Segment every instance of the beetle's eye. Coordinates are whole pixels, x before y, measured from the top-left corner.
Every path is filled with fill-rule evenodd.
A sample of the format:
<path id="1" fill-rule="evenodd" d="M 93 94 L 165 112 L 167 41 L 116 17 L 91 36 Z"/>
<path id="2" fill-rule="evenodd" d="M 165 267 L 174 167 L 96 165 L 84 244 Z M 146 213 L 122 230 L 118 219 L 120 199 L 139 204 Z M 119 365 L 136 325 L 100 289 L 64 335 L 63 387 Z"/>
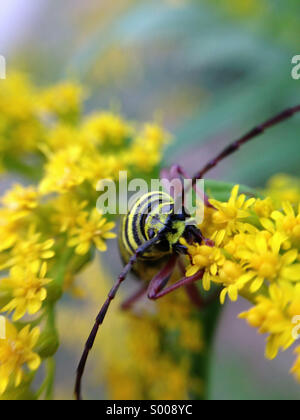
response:
<path id="1" fill-rule="evenodd" d="M 154 229 L 150 228 L 148 231 L 148 235 L 149 239 L 151 239 L 155 236 L 155 232 Z"/>

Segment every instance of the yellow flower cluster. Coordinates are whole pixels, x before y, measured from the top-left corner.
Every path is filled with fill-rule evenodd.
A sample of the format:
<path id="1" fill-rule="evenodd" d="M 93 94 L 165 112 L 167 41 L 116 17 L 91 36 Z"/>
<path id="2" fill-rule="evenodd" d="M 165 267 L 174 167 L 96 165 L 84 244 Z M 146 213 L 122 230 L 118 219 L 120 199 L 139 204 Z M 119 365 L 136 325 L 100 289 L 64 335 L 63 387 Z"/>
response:
<path id="1" fill-rule="evenodd" d="M 40 333 L 39 328 L 36 327 L 30 330 L 30 326 L 29 325 L 18 331 L 8 320 L 6 323 L 6 340 L 0 340 L 0 395 L 2 395 L 6 390 L 11 380 L 17 388 L 20 385 L 24 377 L 23 365 L 27 365 L 29 369 L 33 371 L 37 370 L 40 365 L 41 361 L 40 357 L 33 350 L 37 343 Z"/>
<path id="2" fill-rule="evenodd" d="M 1 166 L 9 165 L 10 161 L 16 159 L 16 155 L 29 152 L 33 150 L 43 134 L 42 124 L 38 116 L 38 110 L 36 106 L 36 91 L 24 75 L 10 75 L 1 86 L 0 99 L 0 146 Z"/>
<path id="3" fill-rule="evenodd" d="M 57 337 L 54 306 L 65 290 L 78 291 L 73 283 L 75 276 L 93 257 L 95 249 L 106 252 L 106 241 L 116 236 L 112 231 L 115 226 L 114 222 L 105 218 L 96 208 L 97 196 L 96 184 L 103 179 L 119 179 L 119 170 L 127 170 L 129 178 L 135 174 L 142 177 L 155 169 L 161 158 L 163 147 L 170 137 L 157 124 L 147 124 L 141 127 L 112 112 L 101 112 L 83 116 L 83 89 L 75 83 L 64 82 L 50 88 L 38 89 L 24 76 L 15 74 L 1 83 L 0 102 L 0 164 L 3 172 L 16 173 L 25 180 L 26 186 L 19 184 L 13 185 L 0 199 L 0 312 L 11 318 L 6 339 L 0 341 L 0 395 L 11 391 L 23 382 L 22 365 L 26 365 L 31 370 L 37 371 L 40 363 L 32 362 L 35 346 L 38 352 L 34 360 L 51 358 L 57 347 Z M 42 389 L 47 389 L 47 381 L 51 382 L 50 372 Z M 43 329 L 38 341 L 37 325 Z M 13 351 L 21 356 L 15 361 Z M 53 337 L 53 343 L 49 343 L 49 337 Z M 34 331 L 34 340 L 30 331 Z M 28 186 L 28 179 L 33 182 Z"/>
<path id="4" fill-rule="evenodd" d="M 154 313 L 146 309 L 140 311 L 138 315 L 129 312 L 125 318 L 126 335 L 124 339 L 124 351 L 126 351 L 126 358 L 123 352 L 111 358 L 111 348 L 117 346 L 117 341 L 113 343 L 113 338 L 106 336 L 110 350 L 105 364 L 110 398 L 117 399 L 188 399 L 192 395 L 202 399 L 204 390 L 204 379 L 197 376 L 194 363 L 196 357 L 202 354 L 205 347 L 201 321 L 196 316 L 198 309 L 192 306 L 184 289 L 170 295 L 166 298 L 157 301 L 155 305 L 156 309 Z M 119 333 L 114 340 L 119 340 Z"/>
<path id="5" fill-rule="evenodd" d="M 269 196 L 277 207 L 281 205 L 281 203 L 286 201 L 291 203 L 293 205 L 297 205 L 300 201 L 300 179 L 298 178 L 283 174 L 274 175 L 268 182 L 266 189 L 262 192 L 266 195 Z"/>
<path id="6" fill-rule="evenodd" d="M 266 191 L 267 198 L 263 199 L 255 198 L 246 199 L 246 194 L 239 195 L 239 186 L 234 187 L 227 202 L 221 202 L 214 199 L 209 200 L 210 206 L 205 208 L 205 215 L 204 222 L 200 227 L 205 237 L 210 240 L 203 244 L 188 244 L 182 241 L 188 248 L 190 259 L 190 264 L 187 268 L 187 276 L 191 276 L 201 270 L 203 271 L 203 286 L 205 290 L 209 290 L 212 283 L 222 286 L 220 299 L 223 304 L 227 295 L 234 302 L 240 294 L 255 305 L 248 311 L 239 316 L 247 320 L 250 325 L 257 328 L 260 333 L 268 334 L 266 352 L 266 356 L 271 359 L 275 357 L 280 349 L 285 350 L 293 344 L 297 338 L 293 332 L 295 328 L 293 321 L 300 313 L 300 209 L 295 180 L 282 176 L 269 182 L 270 191 Z M 300 376 L 299 359 L 292 370 L 296 377 Z M 285 201 L 278 205 L 279 199 L 290 197 L 293 202 Z"/>
<path id="7" fill-rule="evenodd" d="M 123 354 L 107 361 L 107 368 L 106 375 L 108 382 L 109 395 L 113 399 L 188 399 L 191 393 L 195 393 L 199 399 L 203 394 L 203 385 L 199 378 L 195 377 L 192 363 L 193 357 L 201 352 L 203 345 L 199 321 L 193 320 L 191 316 L 192 310 L 186 315 L 183 305 L 177 305 L 174 296 L 181 296 L 184 303 L 184 292 L 180 292 L 165 300 L 167 309 L 174 308 L 178 310 L 177 315 L 174 319 L 174 323 L 170 325 L 170 314 L 161 318 L 161 309 L 163 305 L 159 305 L 159 311 L 155 316 L 143 311 L 142 316 L 136 317 L 132 315 L 128 319 L 126 343 L 126 350 L 129 356 L 124 360 Z M 189 302 L 186 298 L 185 305 L 190 306 Z M 161 348 L 162 343 L 165 343 L 165 348 Z M 179 321 L 175 327 L 175 321 Z"/>
<path id="8" fill-rule="evenodd" d="M 95 341 L 95 347 L 91 355 L 89 362 L 93 368 L 86 378 L 87 389 L 90 385 L 95 389 L 100 387 L 105 390 L 105 397 L 113 399 L 127 399 L 140 400 L 145 398 L 156 399 L 174 399 L 203 398 L 205 378 L 199 377 L 198 362 L 198 357 L 202 357 L 206 348 L 202 319 L 198 309 L 191 304 L 185 290 L 181 289 L 155 302 L 150 303 L 146 298 L 137 303 L 132 310 L 124 312 L 117 307 L 128 295 L 128 290 L 121 288 L 116 300 L 114 310 L 109 311 L 109 322 L 103 324 L 101 331 L 101 338 Z M 81 314 L 75 313 L 72 306 L 64 305 L 61 309 L 60 328 L 67 350 L 71 353 L 78 348 L 78 342 L 84 340 L 91 326 L 91 321 L 99 308 L 99 304 L 106 295 L 114 279 L 106 272 L 105 257 L 93 262 L 82 276 L 81 280 L 85 285 L 85 296 L 84 309 Z M 182 274 L 174 273 L 172 281 L 178 280 Z M 70 398 L 72 390 L 65 389 L 66 398 Z M 76 322 L 76 329 L 70 329 L 70 325 Z"/>

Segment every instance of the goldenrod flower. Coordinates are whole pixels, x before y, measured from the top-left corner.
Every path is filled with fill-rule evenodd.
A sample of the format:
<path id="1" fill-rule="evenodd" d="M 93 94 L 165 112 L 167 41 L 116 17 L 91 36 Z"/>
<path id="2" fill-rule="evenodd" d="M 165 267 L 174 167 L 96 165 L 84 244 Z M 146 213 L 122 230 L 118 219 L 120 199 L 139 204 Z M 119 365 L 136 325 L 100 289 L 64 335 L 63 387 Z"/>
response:
<path id="1" fill-rule="evenodd" d="M 17 388 L 21 383 L 24 376 L 24 365 L 27 365 L 28 368 L 33 371 L 37 370 L 41 362 L 39 355 L 33 351 L 37 343 L 41 331 L 37 327 L 30 330 L 29 324 L 19 332 L 17 330 L 9 321 L 6 321 L 6 339 L 0 339 L 0 395 L 2 395 L 7 389 L 10 383 Z"/>
<path id="2" fill-rule="evenodd" d="M 228 202 L 224 203 L 218 201 L 213 199 L 209 200 L 210 204 L 217 210 L 213 215 L 213 222 L 217 228 L 218 231 L 224 231 L 227 237 L 234 233 L 242 231 L 255 231 L 254 227 L 248 223 L 243 220 L 250 216 L 249 209 L 255 202 L 255 198 L 252 198 L 246 201 L 246 196 L 243 194 L 238 196 L 239 187 L 237 184 L 232 190 L 230 198 Z"/>
<path id="3" fill-rule="evenodd" d="M 239 315 L 240 318 L 245 318 L 252 327 L 258 328 L 260 333 L 263 334 L 269 333 L 267 340 L 266 353 L 266 357 L 270 359 L 274 359 L 280 349 L 285 350 L 293 344 L 294 340 L 292 332 L 294 326 L 290 317 L 287 311 L 290 300 L 291 301 L 293 294 L 293 290 L 287 285 L 283 285 L 279 286 L 274 284 L 269 287 L 269 296 L 265 296 L 261 295 L 256 298 L 256 305 L 248 311 Z"/>
<path id="4" fill-rule="evenodd" d="M 102 180 L 119 180 L 119 171 L 125 171 L 128 167 L 125 157 L 121 154 L 106 154 L 100 155 L 96 153 L 92 153 L 87 156 L 83 157 L 82 162 L 84 167 L 85 175 L 86 179 L 90 181 L 94 188 L 97 189 L 98 183 Z M 129 171 L 127 171 L 128 175 Z"/>
<path id="5" fill-rule="evenodd" d="M 295 354 L 297 354 L 297 358 L 294 365 L 293 366 L 290 371 L 295 377 L 298 381 L 299 383 L 300 381 L 300 346 L 298 346 L 295 350 Z"/>
<path id="6" fill-rule="evenodd" d="M 15 245 L 12 249 L 10 255 L 8 259 L 0 268 L 2 269 L 14 266 L 37 266 L 39 267 L 42 260 L 48 260 L 54 257 L 55 253 L 52 249 L 55 242 L 54 239 L 48 239 L 40 243 L 41 233 L 35 231 L 35 225 L 30 225 L 27 236 L 17 241 Z"/>
<path id="7" fill-rule="evenodd" d="M 79 255 L 84 255 L 89 252 L 90 249 L 93 243 L 99 251 L 104 252 L 107 248 L 105 240 L 115 238 L 117 235 L 109 231 L 115 227 L 115 222 L 109 222 L 99 213 L 97 209 L 94 209 L 89 216 L 88 214 L 83 212 L 78 218 L 77 223 L 78 226 L 71 230 L 70 234 L 73 236 L 69 241 L 68 244 L 71 247 L 76 247 L 75 252 Z"/>
<path id="8" fill-rule="evenodd" d="M 224 203 L 214 200 L 209 200 L 213 207 L 209 208 L 205 207 L 205 219 L 200 228 L 205 237 L 211 241 L 213 246 L 195 244 L 189 245 L 182 241 L 187 248 L 191 263 L 187 268 L 187 276 L 193 275 L 202 269 L 204 273 L 204 288 L 208 290 L 211 282 L 222 285 L 223 289 L 220 296 L 221 304 L 225 301 L 227 294 L 231 300 L 236 301 L 239 293 L 256 304 L 249 310 L 239 316 L 247 319 L 249 324 L 259 329 L 260 333 L 268 333 L 266 352 L 267 358 L 274 358 L 280 349 L 285 350 L 294 342 L 292 318 L 300 313 L 300 265 L 298 233 L 298 226 L 300 222 L 300 206 L 297 214 L 292 205 L 286 201 L 282 206 L 283 209 L 276 209 L 274 202 L 270 197 L 263 199 L 251 199 L 247 201 L 244 195 L 238 196 L 238 186 L 234 186 L 229 201 Z M 299 363 L 297 359 L 293 371 L 297 377 L 299 370 Z"/>
<path id="9" fill-rule="evenodd" d="M 28 79 L 24 75 L 11 73 L 10 76 L 1 83 L 0 100 L 0 113 L 1 117 L 0 132 L 0 149 L 4 156 L 11 153 L 14 156 L 19 156 L 23 153 L 27 153 L 33 151 L 36 146 L 37 142 L 43 134 L 43 128 L 38 116 L 38 110 L 36 105 L 37 101 L 37 95 L 36 91 Z"/>
<path id="10" fill-rule="evenodd" d="M 262 218 L 268 218 L 274 210 L 274 204 L 271 198 L 269 197 L 268 197 L 264 199 L 263 200 L 258 198 L 255 202 L 254 205 L 254 211 L 256 214 L 258 216 Z"/>
<path id="11" fill-rule="evenodd" d="M 2 197 L 1 202 L 6 208 L 15 211 L 29 211 L 35 209 L 38 205 L 38 193 L 34 187 L 24 187 L 16 183 L 13 188 L 12 188 Z"/>
<path id="12" fill-rule="evenodd" d="M 187 277 L 191 277 L 201 270 L 204 270 L 203 281 L 203 286 L 205 290 L 210 290 L 210 284 L 213 279 L 218 273 L 220 267 L 225 263 L 225 258 L 221 250 L 215 246 L 201 245 L 197 244 L 193 245 L 188 245 L 184 240 L 180 241 L 188 248 L 188 252 L 191 257 L 191 264 L 187 267 L 186 274 Z"/>
<path id="13" fill-rule="evenodd" d="M 54 213 L 52 217 L 53 223 L 59 225 L 59 232 L 65 232 L 69 231 L 75 227 L 77 222 L 78 217 L 82 212 L 83 209 L 87 206 L 88 202 L 87 200 L 81 201 L 77 201 L 76 197 L 68 194 L 61 195 L 53 201 Z"/>
<path id="14" fill-rule="evenodd" d="M 266 235 L 266 232 L 260 232 L 255 235 L 249 235 L 246 239 L 244 246 L 237 250 L 234 256 L 239 259 L 243 267 L 253 274 L 253 280 L 250 289 L 253 293 L 259 290 L 265 280 L 270 282 L 291 281 L 295 281 L 300 280 L 300 264 L 294 264 L 298 257 L 298 251 L 294 249 L 287 252 L 282 255 L 280 253 L 281 248 L 287 237 L 277 232 L 272 236 Z"/>
<path id="15" fill-rule="evenodd" d="M 229 255 L 234 256 L 235 256 L 237 251 L 241 249 L 241 247 L 244 247 L 247 240 L 247 239 L 256 237 L 255 236 L 255 235 L 249 237 L 247 233 L 237 233 L 224 244 L 224 249 Z"/>
<path id="16" fill-rule="evenodd" d="M 164 130 L 162 128 L 160 125 L 153 123 L 152 124 L 148 123 L 146 124 L 145 124 L 142 131 L 140 135 L 137 139 L 137 142 L 142 142 L 150 144 L 154 147 L 158 148 L 159 149 L 163 146 L 169 143 L 170 139 L 170 135 Z"/>
<path id="17" fill-rule="evenodd" d="M 276 225 L 276 229 L 285 233 L 294 245 L 300 246 L 300 203 L 298 206 L 298 212 L 296 213 L 292 205 L 288 202 L 284 202 L 282 206 L 283 208 L 283 213 L 279 211 L 274 211 L 270 217 L 275 221 Z"/>
<path id="18" fill-rule="evenodd" d="M 98 146 L 105 145 L 121 146 L 127 140 L 134 131 L 132 126 L 119 116 L 109 112 L 102 112 L 90 116 L 86 119 L 82 127 L 82 134 L 88 143 L 90 142 Z"/>
<path id="19" fill-rule="evenodd" d="M 157 165 L 160 160 L 161 156 L 159 150 L 151 145 L 150 146 L 142 142 L 138 143 L 136 142 L 132 147 L 128 154 L 127 160 L 130 165 L 130 163 L 135 167 L 146 172 L 150 172 L 156 164 Z"/>
<path id="20" fill-rule="evenodd" d="M 34 93 L 34 89 L 29 80 L 24 74 L 16 73 L 12 73 L 9 78 L 5 79 L 2 84 L 0 105 L 1 115 L 4 115 L 12 121 L 18 121 L 23 122 L 32 116 L 34 109 L 34 102 L 36 98 Z"/>
<path id="21" fill-rule="evenodd" d="M 25 268 L 16 266 L 11 269 L 9 278 L 4 278 L 0 280 L 0 287 L 2 291 L 8 295 L 11 299 L 7 305 L 1 309 L 1 312 L 10 312 L 14 311 L 13 320 L 16 321 L 23 317 L 27 312 L 30 314 L 35 314 L 41 309 L 43 301 L 45 301 L 47 294 L 45 287 L 52 280 L 46 278 L 47 268 L 47 264 L 43 262 L 41 268 L 37 267 L 29 266 Z"/>
<path id="22" fill-rule="evenodd" d="M 249 272 L 245 272 L 241 265 L 230 260 L 226 260 L 223 265 L 219 270 L 218 276 L 214 277 L 214 282 L 221 284 L 224 286 L 220 296 L 220 300 L 223 305 L 227 294 L 232 301 L 236 301 L 238 298 L 238 294 L 253 277 L 253 273 Z"/>
<path id="23" fill-rule="evenodd" d="M 216 231 L 216 228 L 213 222 L 213 214 L 215 213 L 215 209 L 213 207 L 209 206 L 204 206 L 204 216 L 202 224 L 199 225 L 199 228 L 204 236 L 204 237 L 209 238 L 211 238 Z"/>
<path id="24" fill-rule="evenodd" d="M 56 341 L 47 348 L 49 336 L 55 334 L 50 329 L 55 328 L 54 304 L 64 290 L 70 289 L 78 295 L 78 291 L 73 285 L 77 275 L 92 257 L 93 253 L 86 255 L 93 245 L 101 251 L 106 251 L 106 240 L 117 236 L 110 230 L 116 225 L 108 221 L 93 208 L 96 200 L 96 184 L 103 179 L 117 179 L 121 170 L 139 176 L 156 169 L 169 136 L 162 128 L 155 124 L 147 124 L 138 132 L 136 126 L 119 115 L 111 112 L 100 112 L 85 117 L 81 117 L 82 101 L 82 87 L 66 81 L 48 89 L 38 90 L 24 77 L 11 75 L 1 86 L 0 97 L 0 139 L 1 169 L 15 169 L 20 176 L 33 176 L 37 181 L 37 187 L 16 185 L 0 199 L 3 206 L 0 210 L 0 270 L 11 270 L 0 275 L 0 294 L 2 311 L 12 312 L 12 321 L 17 321 L 27 314 L 32 315 L 43 309 L 41 317 L 33 317 L 36 324 L 43 322 L 47 325 L 44 332 L 42 358 L 51 356 L 56 349 Z M 185 364 L 174 366 L 169 357 L 162 357 L 161 368 L 166 370 L 165 384 L 172 374 L 175 380 L 164 395 L 185 395 L 181 386 L 186 387 L 188 377 Z M 192 324 L 186 321 L 181 328 L 182 334 L 181 341 L 186 348 L 198 350 L 201 340 L 197 320 Z M 14 376 L 15 367 L 8 373 L 0 369 L 0 388 L 11 390 L 6 378 Z M 56 282 L 46 287 L 50 280 L 46 277 L 48 259 Z M 163 395 L 158 388 L 152 395 Z M 17 373 L 17 385 L 21 380 L 21 373 Z M 164 388 L 161 381 L 156 379 L 159 388 Z M 29 365 L 35 370 L 39 363 Z M 3 361 L 0 346 L 0 366 Z M 147 364 L 147 369 L 151 369 L 151 360 Z M 157 359 L 156 352 L 152 356 L 152 360 Z M 75 249 L 66 248 L 66 243 Z"/>
<path id="25" fill-rule="evenodd" d="M 48 132 L 46 136 L 46 140 L 47 144 L 40 144 L 40 148 L 44 148 L 46 145 L 51 151 L 56 152 L 65 149 L 76 144 L 84 145 L 88 146 L 84 142 L 77 129 L 73 126 L 69 124 L 63 123 L 58 123 Z"/>
<path id="26" fill-rule="evenodd" d="M 0 211 L 0 252 L 10 249 L 17 241 L 19 237 L 19 231 L 22 226 L 22 218 L 25 214 L 22 212 L 17 212 L 2 208 Z"/>
<path id="27" fill-rule="evenodd" d="M 77 84 L 68 82 L 64 82 L 49 88 L 42 92 L 39 101 L 40 109 L 46 112 L 52 113 L 62 118 L 73 116 L 77 116 L 81 109 L 81 103 L 83 96 L 83 90 L 81 86 Z"/>
<path id="28" fill-rule="evenodd" d="M 110 231 L 115 227 L 93 208 L 96 198 L 95 185 L 105 179 L 116 179 L 120 170 L 139 176 L 157 170 L 164 148 L 170 137 L 158 124 L 146 124 L 140 130 L 121 116 L 111 112 L 101 112 L 80 118 L 82 103 L 82 87 L 68 82 L 39 92 L 25 77 L 12 75 L 1 84 L 0 99 L 0 151 L 3 170 L 7 162 L 22 174 L 32 174 L 39 178 L 38 187 L 16 185 L 1 198 L 0 221 L 0 269 L 10 269 L 0 281 L 2 311 L 13 312 L 13 322 L 27 314 L 35 314 L 43 308 L 42 319 L 35 317 L 35 323 L 46 321 L 44 348 L 55 324 L 53 307 L 62 290 L 78 291 L 73 285 L 77 275 L 92 257 L 91 246 L 106 251 L 106 240 L 117 236 Z M 279 350 L 288 348 L 294 341 L 292 318 L 300 313 L 300 180 L 280 175 L 272 179 L 262 199 L 247 199 L 245 194 L 239 195 L 239 186 L 234 187 L 227 202 L 210 199 L 211 206 L 205 207 L 204 221 L 200 228 L 207 241 L 202 244 L 186 244 L 190 260 L 186 275 L 203 274 L 203 286 L 208 291 L 212 282 L 222 286 L 221 299 L 223 304 L 227 295 L 234 301 L 241 295 L 249 299 L 254 306 L 241 316 L 262 333 L 268 333 L 266 355 L 270 358 L 274 358 Z M 187 390 L 193 390 L 195 366 L 190 356 L 200 352 L 205 345 L 202 340 L 202 328 L 198 317 L 192 317 L 193 306 L 189 305 L 184 289 L 157 303 L 158 313 L 143 313 L 143 317 L 127 320 L 126 355 L 131 354 L 130 365 L 127 357 L 114 358 L 112 367 L 108 362 L 111 391 L 123 396 L 145 398 L 144 390 L 149 389 L 147 397 L 188 398 Z M 35 371 L 40 363 L 39 356 L 32 353 L 38 336 L 37 328 L 31 331 L 29 326 L 19 332 L 9 323 L 7 339 L 0 342 L 0 393 L 21 382 L 24 364 Z M 48 259 L 57 281 L 45 288 L 51 280 L 46 278 Z M 40 352 L 41 357 L 48 357 L 56 350 L 56 339 L 54 344 Z M 300 379 L 300 356 L 291 371 Z M 169 339 L 173 345 L 168 348 L 169 353 L 161 349 Z M 170 283 L 177 281 L 182 274 L 175 271 Z M 107 361 L 111 361 L 111 342 L 108 341 Z M 28 153 L 36 165 L 28 166 Z M 45 155 L 46 165 L 41 158 L 41 151 Z M 203 385 L 197 380 L 198 392 Z M 42 168 L 44 174 L 42 180 L 39 175 Z M 165 341 L 161 347 L 162 334 Z M 66 243 L 75 249 L 66 248 Z"/>
<path id="29" fill-rule="evenodd" d="M 69 191 L 74 187 L 80 185 L 84 180 L 84 176 L 83 169 L 80 164 L 81 159 L 83 152 L 80 146 L 73 146 L 62 150 L 50 156 L 50 160 L 46 165 L 46 173 L 40 184 L 39 188 L 41 193 L 47 194 L 54 192 L 65 193 Z"/>
<path id="30" fill-rule="evenodd" d="M 286 201 L 297 205 L 300 201 L 300 179 L 284 174 L 277 174 L 268 181 L 266 190 L 264 192 L 265 196 L 271 197 L 275 204 L 277 208 L 280 207 L 282 202 Z"/>
<path id="31" fill-rule="evenodd" d="M 128 163 L 134 166 L 143 171 L 149 172 L 158 164 L 161 159 L 162 154 L 163 146 L 168 143 L 170 136 L 158 126 L 154 124 L 147 124 L 143 129 L 141 133 L 134 139 L 130 150 L 129 150 L 127 155 Z"/>

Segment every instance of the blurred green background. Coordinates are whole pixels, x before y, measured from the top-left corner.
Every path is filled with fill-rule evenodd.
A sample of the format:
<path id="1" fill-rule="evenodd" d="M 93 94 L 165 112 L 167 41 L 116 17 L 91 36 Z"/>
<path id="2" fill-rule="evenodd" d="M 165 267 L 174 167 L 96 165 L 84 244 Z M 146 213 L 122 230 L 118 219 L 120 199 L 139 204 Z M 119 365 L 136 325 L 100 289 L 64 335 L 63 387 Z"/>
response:
<path id="1" fill-rule="evenodd" d="M 0 53 L 7 58 L 7 74 L 15 68 L 27 72 L 36 83 L 43 85 L 67 78 L 80 81 L 86 89 L 88 110 L 103 108 L 117 109 L 130 119 L 144 121 L 152 118 L 164 124 L 174 135 L 174 140 L 165 155 L 165 164 L 180 163 L 193 172 L 230 141 L 282 109 L 300 102 L 300 81 L 291 79 L 292 57 L 300 53 L 300 0 L 147 0 L 82 1 L 78 0 L 2 0 L 0 7 Z M 236 320 L 236 315 L 248 305 L 240 302 L 226 306 L 216 341 L 211 383 L 211 398 L 246 398 L 299 399 L 300 388 L 288 374 L 288 367 L 292 362 L 292 351 L 271 362 L 264 360 L 263 340 L 241 320 Z M 300 175 L 299 158 L 300 154 L 299 121 L 297 117 L 254 141 L 210 173 L 208 177 L 260 187 L 271 175 L 281 172 Z M 57 378 L 63 383 L 65 379 L 63 370 Z"/>

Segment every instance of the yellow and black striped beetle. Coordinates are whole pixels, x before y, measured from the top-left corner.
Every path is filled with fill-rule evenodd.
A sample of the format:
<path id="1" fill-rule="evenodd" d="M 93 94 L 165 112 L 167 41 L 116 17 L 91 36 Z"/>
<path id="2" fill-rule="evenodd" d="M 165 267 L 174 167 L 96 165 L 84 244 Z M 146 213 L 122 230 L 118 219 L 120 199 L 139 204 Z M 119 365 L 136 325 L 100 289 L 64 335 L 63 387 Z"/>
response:
<path id="1" fill-rule="evenodd" d="M 160 239 L 156 242 L 139 257 L 133 269 L 137 276 L 143 278 L 146 282 L 151 280 L 157 271 L 170 257 L 170 255 L 181 253 L 185 248 L 179 243 L 180 238 L 191 239 L 198 239 L 200 243 L 202 239 L 201 233 L 194 226 L 185 224 L 188 216 L 184 211 L 176 215 L 174 211 L 174 199 L 169 194 L 159 191 L 154 191 L 143 195 L 140 199 L 138 199 L 126 216 L 122 220 L 119 238 L 119 247 L 122 260 L 126 264 L 139 248 L 149 241 L 160 236 Z M 164 232 L 163 236 L 160 232 Z"/>
<path id="2" fill-rule="evenodd" d="M 184 277 L 172 285 L 167 287 L 168 282 L 180 256 L 186 252 L 186 248 L 180 243 L 180 238 L 185 238 L 188 243 L 205 241 L 211 246 L 215 246 L 211 241 L 207 242 L 196 225 L 190 224 L 190 216 L 185 210 L 184 205 L 179 213 L 174 211 L 175 199 L 169 194 L 158 191 L 153 191 L 139 198 L 127 215 L 123 219 L 119 241 L 120 252 L 125 265 L 115 284 L 110 291 L 106 300 L 101 308 L 87 341 L 78 367 L 75 388 L 75 395 L 77 399 L 81 399 L 81 383 L 88 355 L 94 343 L 98 330 L 104 319 L 111 302 L 115 297 L 120 286 L 132 269 L 145 283 L 141 289 L 122 306 L 128 307 L 147 291 L 148 299 L 157 299 L 183 286 L 193 286 L 193 283 L 202 278 L 203 272 L 196 273 L 193 277 Z M 239 149 L 242 145 L 259 135 L 269 128 L 284 121 L 300 111 L 300 105 L 287 109 L 251 130 L 242 137 L 232 143 L 213 159 L 206 164 L 198 173 L 193 176 L 191 185 L 194 189 L 197 180 L 202 179 L 205 174 L 222 160 Z M 174 165 L 168 173 L 169 179 L 180 178 L 186 178 L 186 174 L 180 166 Z M 182 196 L 184 196 L 183 185 L 182 187 Z M 164 176 L 168 172 L 164 171 Z"/>

